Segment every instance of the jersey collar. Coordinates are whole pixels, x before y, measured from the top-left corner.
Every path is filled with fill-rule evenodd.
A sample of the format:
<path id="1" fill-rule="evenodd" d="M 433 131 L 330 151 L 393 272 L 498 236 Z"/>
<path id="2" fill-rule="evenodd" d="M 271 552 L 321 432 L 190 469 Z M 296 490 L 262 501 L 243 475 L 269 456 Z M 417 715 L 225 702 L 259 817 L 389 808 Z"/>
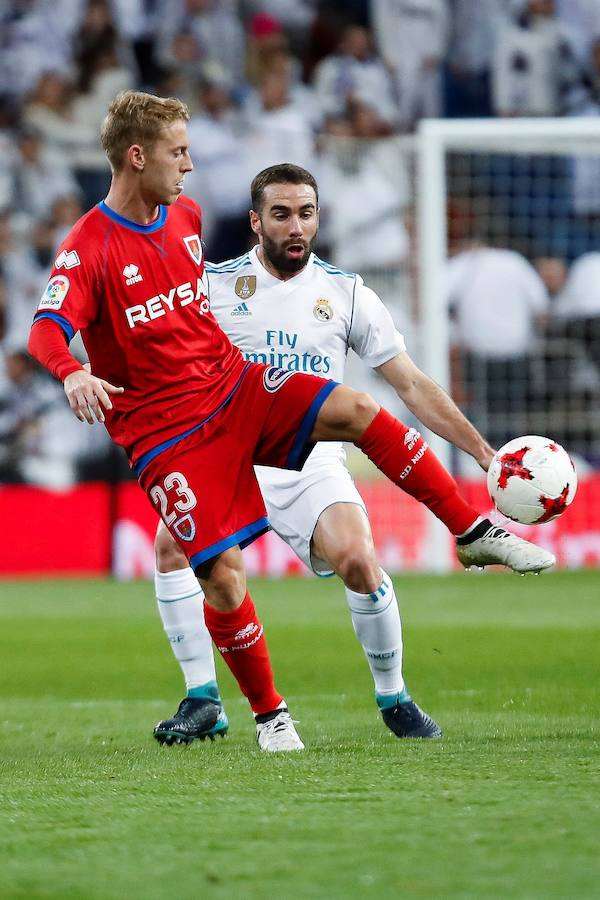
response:
<path id="1" fill-rule="evenodd" d="M 159 212 L 157 218 L 152 222 L 145 225 L 134 222 L 122 216 L 113 210 L 103 200 L 96 205 L 98 209 L 112 220 L 126 228 L 133 231 L 144 234 L 150 234 L 162 228 L 165 223 L 167 216 L 167 207 L 163 205 L 159 205 Z"/>

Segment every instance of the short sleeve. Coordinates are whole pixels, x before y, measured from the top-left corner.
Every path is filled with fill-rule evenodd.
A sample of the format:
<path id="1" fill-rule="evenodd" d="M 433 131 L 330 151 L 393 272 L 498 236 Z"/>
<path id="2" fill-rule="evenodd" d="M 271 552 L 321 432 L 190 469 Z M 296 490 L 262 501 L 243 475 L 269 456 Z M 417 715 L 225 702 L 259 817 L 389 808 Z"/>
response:
<path id="1" fill-rule="evenodd" d="M 360 277 L 356 276 L 354 291 L 352 317 L 349 338 L 349 345 L 366 364 L 373 369 L 383 364 L 407 349 L 403 335 L 397 331 L 390 313 L 376 293 L 365 285 Z"/>

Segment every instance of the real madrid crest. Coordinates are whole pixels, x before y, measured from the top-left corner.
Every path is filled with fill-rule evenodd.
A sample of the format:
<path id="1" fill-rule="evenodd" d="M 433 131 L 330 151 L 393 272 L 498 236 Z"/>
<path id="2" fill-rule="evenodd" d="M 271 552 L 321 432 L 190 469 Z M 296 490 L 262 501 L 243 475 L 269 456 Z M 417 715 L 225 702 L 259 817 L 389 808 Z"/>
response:
<path id="1" fill-rule="evenodd" d="M 334 312 L 329 301 L 325 298 L 318 298 L 313 309 L 313 314 L 316 319 L 323 322 L 331 321 L 334 315 Z"/>
<path id="2" fill-rule="evenodd" d="M 246 276 L 239 276 L 236 281 L 234 289 L 236 294 L 240 299 L 245 300 L 251 297 L 256 291 L 256 275 L 248 275 Z"/>

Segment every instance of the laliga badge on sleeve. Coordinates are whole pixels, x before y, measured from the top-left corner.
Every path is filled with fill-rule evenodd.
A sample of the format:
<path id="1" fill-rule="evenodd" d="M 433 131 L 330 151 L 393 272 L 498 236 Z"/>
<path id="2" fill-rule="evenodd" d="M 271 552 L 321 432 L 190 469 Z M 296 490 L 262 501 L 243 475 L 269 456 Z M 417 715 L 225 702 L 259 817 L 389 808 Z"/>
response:
<path id="1" fill-rule="evenodd" d="M 65 276 L 61 275 L 56 275 L 50 279 L 39 303 L 38 309 L 44 309 L 57 310 L 61 308 L 63 302 L 67 295 L 70 285 L 69 279 Z"/>

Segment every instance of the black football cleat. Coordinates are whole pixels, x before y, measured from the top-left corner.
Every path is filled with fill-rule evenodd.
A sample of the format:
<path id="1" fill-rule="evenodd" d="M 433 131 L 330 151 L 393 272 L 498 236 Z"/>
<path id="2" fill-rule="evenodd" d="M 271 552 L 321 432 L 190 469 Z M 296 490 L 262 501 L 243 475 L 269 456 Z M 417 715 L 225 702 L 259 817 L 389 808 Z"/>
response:
<path id="1" fill-rule="evenodd" d="M 185 697 L 181 702 L 177 711 L 173 717 L 159 722 L 155 727 L 153 733 L 156 740 L 162 744 L 188 744 L 197 739 L 203 741 L 207 738 L 212 741 L 218 735 L 224 737 L 228 730 L 229 723 L 224 709 L 221 703 L 205 698 Z"/>
<path id="2" fill-rule="evenodd" d="M 422 710 L 410 697 L 404 690 L 401 694 L 396 695 L 395 702 L 391 705 L 388 698 L 377 696 L 378 703 L 383 720 L 387 727 L 399 738 L 438 738 L 442 736 L 442 731 L 435 721 Z"/>

